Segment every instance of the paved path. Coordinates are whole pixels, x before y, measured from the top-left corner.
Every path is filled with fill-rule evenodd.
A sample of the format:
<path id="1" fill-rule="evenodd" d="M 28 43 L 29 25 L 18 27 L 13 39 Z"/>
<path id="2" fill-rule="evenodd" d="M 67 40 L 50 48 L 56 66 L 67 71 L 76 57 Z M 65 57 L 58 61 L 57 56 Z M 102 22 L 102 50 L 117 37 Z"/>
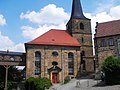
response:
<path id="1" fill-rule="evenodd" d="M 61 85 L 62 84 L 57 84 L 53 85 L 53 88 L 52 86 L 50 90 L 120 90 L 120 85 L 108 86 L 98 86 L 97 84 L 101 82 L 96 80 L 90 79 L 84 79 L 78 80 L 74 79 L 69 82 L 69 83 Z M 80 86 L 77 86 L 76 88 L 76 82 L 77 82 L 80 81 Z"/>

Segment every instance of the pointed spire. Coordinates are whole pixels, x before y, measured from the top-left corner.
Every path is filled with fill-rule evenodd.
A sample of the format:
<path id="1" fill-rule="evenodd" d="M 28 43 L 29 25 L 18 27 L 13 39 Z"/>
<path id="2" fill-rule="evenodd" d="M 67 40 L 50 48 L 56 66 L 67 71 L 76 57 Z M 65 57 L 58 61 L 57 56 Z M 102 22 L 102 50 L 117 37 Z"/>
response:
<path id="1" fill-rule="evenodd" d="M 73 0 L 72 9 L 71 18 L 78 19 L 78 18 L 81 19 L 87 19 L 84 15 L 82 10 L 82 6 L 81 5 L 80 0 Z"/>

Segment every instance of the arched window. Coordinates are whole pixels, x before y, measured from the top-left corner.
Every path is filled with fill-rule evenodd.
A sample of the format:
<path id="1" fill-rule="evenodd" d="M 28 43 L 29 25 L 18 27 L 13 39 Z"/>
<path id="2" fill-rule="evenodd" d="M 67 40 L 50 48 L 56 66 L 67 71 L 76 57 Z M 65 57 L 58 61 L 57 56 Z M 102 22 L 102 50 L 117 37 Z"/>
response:
<path id="1" fill-rule="evenodd" d="M 83 68 L 81 69 L 86 70 L 86 62 L 87 61 L 83 60 Z"/>
<path id="2" fill-rule="evenodd" d="M 85 51 L 82 51 L 82 56 L 85 56 Z"/>
<path id="3" fill-rule="evenodd" d="M 84 38 L 82 36 L 82 43 L 84 43 Z"/>
<path id="4" fill-rule="evenodd" d="M 68 75 L 74 75 L 74 54 L 70 52 L 69 54 L 68 52 Z"/>
<path id="5" fill-rule="evenodd" d="M 81 63 L 82 65 L 84 61 L 83 57 L 85 56 L 85 51 L 82 51 L 81 54 Z"/>
<path id="6" fill-rule="evenodd" d="M 80 23 L 80 29 L 82 29 L 83 31 L 84 27 L 83 23 Z"/>
<path id="7" fill-rule="evenodd" d="M 81 59 L 82 69 L 85 70 L 86 70 L 86 63 L 84 58 L 83 58 L 85 55 L 85 51 L 82 51 L 81 54 Z"/>
<path id="8" fill-rule="evenodd" d="M 35 51 L 35 75 L 39 75 L 41 72 L 41 53 L 37 51 L 36 53 Z"/>

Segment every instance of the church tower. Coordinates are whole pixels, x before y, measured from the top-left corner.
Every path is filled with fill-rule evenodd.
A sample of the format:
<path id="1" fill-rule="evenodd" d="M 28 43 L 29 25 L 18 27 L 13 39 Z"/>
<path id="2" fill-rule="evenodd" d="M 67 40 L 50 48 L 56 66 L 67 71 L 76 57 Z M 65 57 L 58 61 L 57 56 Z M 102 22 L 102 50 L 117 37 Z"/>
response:
<path id="1" fill-rule="evenodd" d="M 85 17 L 83 13 L 80 0 L 73 0 L 72 6 L 72 10 L 70 19 L 67 24 L 66 26 L 68 33 L 72 36 L 77 39 L 81 46 L 80 50 L 81 52 L 81 66 L 80 71 L 83 72 L 83 71 L 88 72 L 93 72 L 94 70 L 93 49 L 92 40 L 91 25 L 91 20 Z"/>

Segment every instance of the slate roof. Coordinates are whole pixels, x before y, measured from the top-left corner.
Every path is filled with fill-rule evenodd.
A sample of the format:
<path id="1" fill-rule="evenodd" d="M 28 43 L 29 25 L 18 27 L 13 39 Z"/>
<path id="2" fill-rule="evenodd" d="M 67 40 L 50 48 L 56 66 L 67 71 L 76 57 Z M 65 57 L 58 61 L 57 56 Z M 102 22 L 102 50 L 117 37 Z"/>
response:
<path id="1" fill-rule="evenodd" d="M 66 30 L 60 30 L 52 29 L 50 30 L 44 34 L 31 41 L 26 43 L 27 44 L 33 44 L 37 45 L 35 44 L 40 45 L 55 45 L 70 46 L 80 46 L 79 42 L 76 40 L 78 39 L 76 39 L 69 34 L 68 34 Z"/>
<path id="2" fill-rule="evenodd" d="M 74 19 L 86 19 L 91 20 L 87 18 L 86 18 L 83 13 L 81 4 L 80 0 L 73 0 L 72 9 L 71 18 Z"/>
<path id="3" fill-rule="evenodd" d="M 111 21 L 102 23 L 98 23 L 95 36 L 96 38 L 99 37 L 111 36 L 115 35 L 119 35 L 120 33 L 120 20 L 113 20 L 115 21 Z"/>
<path id="4" fill-rule="evenodd" d="M 21 52 L 17 52 L 5 51 L 0 51 L 0 55 L 15 55 L 20 56 L 24 54 L 26 54 Z"/>

